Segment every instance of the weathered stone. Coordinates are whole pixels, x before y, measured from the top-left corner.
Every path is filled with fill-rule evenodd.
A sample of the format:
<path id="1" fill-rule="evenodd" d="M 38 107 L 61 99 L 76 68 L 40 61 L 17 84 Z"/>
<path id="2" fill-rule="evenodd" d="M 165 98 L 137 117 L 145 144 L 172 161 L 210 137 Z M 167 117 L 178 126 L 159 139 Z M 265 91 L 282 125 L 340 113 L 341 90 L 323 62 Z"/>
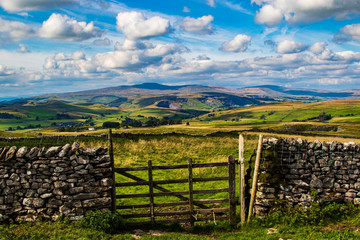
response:
<path id="1" fill-rule="evenodd" d="M 26 206 L 30 207 L 32 204 L 33 200 L 30 198 L 24 198 L 22 203 L 25 207 Z"/>
<path id="2" fill-rule="evenodd" d="M 87 156 L 79 156 L 77 160 L 77 163 L 80 164 L 85 165 L 89 163 L 89 157 Z"/>
<path id="3" fill-rule="evenodd" d="M 14 173 L 10 175 L 10 179 L 14 181 L 19 182 L 20 180 L 20 178 L 18 174 Z"/>
<path id="4" fill-rule="evenodd" d="M 80 155 L 93 156 L 97 155 L 96 154 L 96 149 L 84 147 L 80 147 L 82 148 L 78 148 L 80 149 L 78 150 Z"/>
<path id="5" fill-rule="evenodd" d="M 87 208 L 100 207 L 111 207 L 111 198 L 93 198 L 95 199 L 90 199 L 82 201 L 82 203 L 83 207 Z"/>
<path id="6" fill-rule="evenodd" d="M 59 207 L 59 212 L 65 215 L 69 214 L 71 211 L 72 210 L 68 207 L 64 205 Z"/>
<path id="7" fill-rule="evenodd" d="M 45 199 L 43 198 L 49 198 L 53 196 L 53 193 L 47 193 L 43 194 L 39 197 L 41 198 Z"/>
<path id="8" fill-rule="evenodd" d="M 0 153 L 0 160 L 4 159 L 6 155 L 6 154 L 10 147 L 9 146 L 5 146 Z"/>
<path id="9" fill-rule="evenodd" d="M 17 150 L 17 147 L 16 146 L 12 146 L 7 152 L 5 156 L 5 161 L 8 161 L 14 158 Z"/>
<path id="10" fill-rule="evenodd" d="M 36 159 L 37 156 L 39 152 L 39 148 L 35 147 L 34 147 L 24 156 L 27 158 L 31 160 Z"/>
<path id="11" fill-rule="evenodd" d="M 85 175 L 89 173 L 89 171 L 85 169 L 82 169 L 76 172 L 81 175 Z"/>
<path id="12" fill-rule="evenodd" d="M 16 157 L 19 158 L 23 158 L 26 154 L 28 152 L 28 148 L 25 146 L 24 146 L 20 148 L 19 149 L 16 154 Z"/>
<path id="13" fill-rule="evenodd" d="M 64 168 L 60 167 L 56 167 L 54 170 L 55 173 L 59 173 L 64 172 Z"/>
<path id="14" fill-rule="evenodd" d="M 64 189 L 68 188 L 68 184 L 65 182 L 60 181 L 56 181 L 55 183 L 54 181 L 54 187 L 57 189 Z"/>
<path id="15" fill-rule="evenodd" d="M 79 165 L 73 168 L 75 170 L 73 171 L 78 171 L 85 168 L 85 165 Z"/>
<path id="16" fill-rule="evenodd" d="M 63 146 L 59 154 L 59 157 L 62 158 L 66 156 L 71 149 L 71 148 L 70 144 L 67 144 Z"/>
<path id="17" fill-rule="evenodd" d="M 96 155 L 103 155 L 109 150 L 106 148 L 101 147 L 97 147 L 93 149 L 96 151 Z"/>
<path id="18" fill-rule="evenodd" d="M 69 189 L 70 194 L 75 195 L 73 194 L 77 194 L 83 192 L 84 192 L 84 187 L 80 186 L 82 187 L 74 187 Z"/>
<path id="19" fill-rule="evenodd" d="M 62 190 L 58 189 L 54 189 L 53 192 L 54 195 L 63 196 L 64 194 Z"/>
<path id="20" fill-rule="evenodd" d="M 326 188 L 332 188 L 334 185 L 335 180 L 334 178 L 326 177 L 323 181 L 323 187 Z"/>
<path id="21" fill-rule="evenodd" d="M 300 199 L 298 200 L 301 202 L 311 202 L 312 200 L 312 198 L 310 194 L 302 194 Z"/>
<path id="22" fill-rule="evenodd" d="M 78 194 L 73 196 L 74 201 L 75 200 L 79 200 L 90 199 L 99 197 L 100 196 L 96 193 L 80 193 Z"/>
<path id="23" fill-rule="evenodd" d="M 105 179 L 101 179 L 100 184 L 102 186 L 112 186 L 113 182 L 114 181 L 110 178 L 103 178 Z M 274 190 L 275 192 L 275 189 Z"/>
<path id="24" fill-rule="evenodd" d="M 59 146 L 55 146 L 57 147 L 51 147 L 46 151 L 45 156 L 46 157 L 52 157 L 59 153 L 61 149 L 61 147 Z"/>
<path id="25" fill-rule="evenodd" d="M 351 191 L 345 193 L 345 197 L 350 198 L 356 198 L 356 193 L 354 192 L 349 192 Z"/>
<path id="26" fill-rule="evenodd" d="M 76 142 L 74 142 L 71 147 L 70 151 L 68 152 L 68 156 L 72 156 L 72 155 L 76 154 L 76 153 L 78 150 L 80 146 L 80 144 Z"/>

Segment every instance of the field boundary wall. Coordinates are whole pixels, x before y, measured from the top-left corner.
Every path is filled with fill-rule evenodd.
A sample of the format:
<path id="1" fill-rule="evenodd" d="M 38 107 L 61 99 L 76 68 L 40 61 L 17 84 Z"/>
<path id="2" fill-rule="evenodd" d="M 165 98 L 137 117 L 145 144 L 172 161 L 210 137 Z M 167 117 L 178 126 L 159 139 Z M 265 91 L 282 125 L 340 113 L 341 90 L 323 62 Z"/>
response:
<path id="1" fill-rule="evenodd" d="M 315 141 L 309 142 L 300 138 L 287 138 L 281 139 L 271 138 L 263 140 L 263 149 L 260 167 L 259 181 L 255 207 L 255 213 L 260 216 L 265 215 L 273 209 L 277 209 L 291 205 L 293 206 L 300 205 L 309 206 L 313 201 L 324 202 L 348 202 L 357 204 L 360 203 L 360 145 L 355 143 L 325 142 Z"/>
<path id="2" fill-rule="evenodd" d="M 10 146 L 0 147 L 0 222 L 10 222 L 44 220 L 55 220 L 61 216 L 66 217 L 72 220 L 80 220 L 87 212 L 97 210 L 107 210 L 111 209 L 112 193 L 113 182 L 112 177 L 111 158 L 106 154 L 108 149 L 100 147 L 94 148 L 81 147 L 76 142 L 71 145 L 67 144 L 63 146 L 55 146 L 48 148 L 42 148 L 34 147 L 30 149 L 24 146 L 22 147 Z"/>

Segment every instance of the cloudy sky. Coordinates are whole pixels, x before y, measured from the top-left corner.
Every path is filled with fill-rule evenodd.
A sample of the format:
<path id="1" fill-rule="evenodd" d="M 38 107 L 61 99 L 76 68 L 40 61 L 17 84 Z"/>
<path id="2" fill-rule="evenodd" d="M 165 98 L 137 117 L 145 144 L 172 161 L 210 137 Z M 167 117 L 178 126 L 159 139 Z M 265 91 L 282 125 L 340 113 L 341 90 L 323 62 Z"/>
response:
<path id="1" fill-rule="evenodd" d="M 76 91 L 111 86 L 128 85 L 146 82 L 154 82 L 171 85 L 188 84 L 199 84 L 232 87 L 237 88 L 267 84 L 294 87 L 335 90 L 348 89 L 360 89 L 360 0 L 161 0 L 0 0 L 0 98 L 35 95 L 45 93 Z"/>

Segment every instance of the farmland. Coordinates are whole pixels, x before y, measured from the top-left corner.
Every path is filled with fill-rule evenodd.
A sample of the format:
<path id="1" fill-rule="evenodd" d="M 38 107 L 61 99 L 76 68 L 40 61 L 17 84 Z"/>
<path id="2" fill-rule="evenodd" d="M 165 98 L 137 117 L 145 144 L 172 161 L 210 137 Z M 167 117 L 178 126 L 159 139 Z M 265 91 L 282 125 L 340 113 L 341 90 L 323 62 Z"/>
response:
<path id="1" fill-rule="evenodd" d="M 114 133 L 151 133 L 159 135 L 144 136 L 136 136 L 128 138 L 114 138 L 115 167 L 123 167 L 146 166 L 148 160 L 152 160 L 154 165 L 183 164 L 191 157 L 195 163 L 226 161 L 228 155 L 238 156 L 238 133 L 244 134 L 246 143 L 245 156 L 246 162 L 250 159 L 256 148 L 259 132 L 268 137 L 301 137 L 310 140 L 351 142 L 360 143 L 360 128 L 357 120 L 360 116 L 358 101 L 336 101 L 323 103 L 278 103 L 226 110 L 216 110 L 194 117 L 186 119 L 182 124 L 153 127 L 135 127 L 114 129 Z M 24 140 L 9 142 L 0 140 L 0 145 L 13 145 L 44 146 L 60 145 L 77 141 L 83 146 L 93 147 L 100 146 L 107 146 L 107 138 L 76 137 L 75 139 L 41 139 L 41 136 L 47 136 L 60 134 L 69 136 L 81 134 L 100 135 L 108 132 L 100 127 L 104 121 L 119 121 L 123 118 L 128 117 L 140 120 L 153 116 L 159 118 L 168 117 L 172 114 L 178 114 L 177 110 L 172 110 L 160 108 L 123 110 L 98 104 L 94 105 L 81 104 L 76 105 L 54 101 L 52 110 L 38 103 L 18 106 L 16 111 L 5 110 L 10 114 L 20 117 L 24 124 L 42 122 L 51 126 L 51 122 L 59 122 L 63 119 L 49 119 L 56 117 L 59 112 L 65 115 L 69 114 L 73 120 L 84 122 L 91 116 L 94 122 L 94 127 L 100 128 L 94 131 L 88 131 L 84 128 L 74 132 L 58 132 L 58 128 L 31 129 L 1 132 L 1 136 L 20 137 L 40 137 L 34 140 Z M 169 228 L 161 229 L 155 235 L 146 231 L 140 239 L 277 239 L 281 237 L 301 239 L 357 238 L 357 230 L 360 226 L 358 220 L 358 209 L 354 208 L 345 216 L 327 219 L 321 224 L 314 226 L 304 223 L 296 228 L 284 222 L 274 223 L 255 221 L 248 225 L 231 230 L 227 224 L 219 222 L 215 225 L 199 226 L 193 229 L 176 229 L 187 234 L 175 233 L 169 233 Z M 63 237 L 69 239 L 85 238 L 124 239 L 134 239 L 133 231 L 112 235 L 102 232 L 80 227 L 75 223 L 70 223 L 65 220 L 54 223 L 32 223 L 8 226 L 2 225 L 0 231 L 0 238 L 22 239 L 31 237 L 36 239 Z M 212 168 L 205 170 L 198 170 L 193 173 L 197 177 L 213 175 L 224 175 L 224 171 Z M 119 194 L 140 193 L 147 189 L 140 187 L 117 190 Z M 174 172 L 166 171 L 154 173 L 154 179 L 170 179 Z M 194 186 L 204 188 L 225 187 L 226 183 L 208 183 Z M 15 126 L 17 119 L 6 120 L 2 119 L 1 126 L 5 130 L 10 126 Z M 182 191 L 184 186 L 177 184 L 166 187 L 173 191 Z M 118 202 L 120 204 L 142 204 L 142 199 Z M 166 132 L 186 133 L 191 135 L 167 136 L 160 135 Z M 177 178 L 185 178 L 187 173 L 183 171 L 176 171 Z M 273 234 L 266 234 L 269 227 L 275 227 L 278 232 Z M 331 115 L 331 119 L 318 119 L 322 114 Z M 126 181 L 121 175 L 116 175 L 116 182 Z M 206 198 L 224 198 L 220 193 Z M 200 136 L 214 132 L 221 132 L 212 136 Z M 140 174 L 136 176 L 146 178 Z"/>

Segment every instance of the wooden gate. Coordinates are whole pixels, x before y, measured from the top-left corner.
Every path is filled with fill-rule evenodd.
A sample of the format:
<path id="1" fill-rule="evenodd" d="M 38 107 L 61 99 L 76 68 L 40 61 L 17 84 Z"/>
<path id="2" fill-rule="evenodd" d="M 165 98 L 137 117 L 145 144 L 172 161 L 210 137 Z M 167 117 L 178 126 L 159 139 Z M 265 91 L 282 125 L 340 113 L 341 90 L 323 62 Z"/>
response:
<path id="1" fill-rule="evenodd" d="M 236 211 L 235 184 L 235 161 L 234 156 L 230 155 L 227 162 L 209 163 L 192 163 L 191 159 L 188 160 L 188 164 L 180 165 L 152 166 L 152 161 L 148 161 L 148 166 L 140 167 L 115 168 L 115 172 L 133 180 L 132 182 L 119 182 L 114 185 L 118 187 L 148 186 L 146 193 L 126 194 L 116 195 L 116 199 L 135 198 L 148 198 L 148 203 L 144 204 L 138 204 L 116 205 L 116 209 L 131 209 L 132 213 L 122 214 L 123 217 L 127 219 L 130 224 L 145 224 L 181 222 L 188 222 L 193 226 L 195 221 L 207 221 L 228 219 L 231 225 L 236 224 Z M 175 169 L 188 169 L 188 179 L 182 179 L 160 180 L 153 181 L 153 171 L 164 170 L 173 170 Z M 193 169 L 198 168 L 209 168 L 212 167 L 228 167 L 228 176 L 205 177 L 199 178 L 193 177 Z M 193 183 L 200 182 L 208 182 L 210 181 L 228 181 L 228 188 L 221 188 L 194 190 Z M 210 199 L 194 200 L 194 194 L 215 193 L 221 192 L 228 192 L 228 198 L 218 199 Z M 188 191 L 172 191 L 161 186 L 164 184 L 174 184 L 176 183 L 187 183 L 188 187 Z M 156 197 L 162 196 L 173 196 L 180 200 L 175 202 L 160 202 L 156 201 Z M 130 173 L 132 171 L 147 171 L 147 179 L 140 178 Z M 209 204 L 217 204 L 219 203 L 228 203 L 228 207 L 224 208 L 214 208 L 206 205 Z M 177 206 L 186 206 L 181 210 L 173 210 L 167 211 L 171 207 Z M 168 208 L 167 210 L 163 210 L 164 207 Z"/>

